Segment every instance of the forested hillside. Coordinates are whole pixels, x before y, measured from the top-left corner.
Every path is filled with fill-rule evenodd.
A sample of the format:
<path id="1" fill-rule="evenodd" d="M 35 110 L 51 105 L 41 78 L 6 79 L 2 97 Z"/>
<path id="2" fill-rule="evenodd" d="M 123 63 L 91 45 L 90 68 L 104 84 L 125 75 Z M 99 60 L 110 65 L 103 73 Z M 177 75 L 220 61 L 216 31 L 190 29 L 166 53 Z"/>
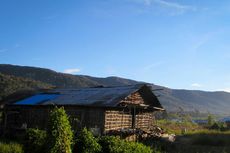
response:
<path id="1" fill-rule="evenodd" d="M 2 98 L 21 90 L 32 90 L 37 89 L 50 88 L 54 86 L 58 88 L 80 88 L 84 87 L 107 86 L 116 86 L 131 85 L 136 84 L 141 82 L 123 78 L 115 77 L 100 78 L 96 77 L 81 75 L 74 75 L 56 72 L 52 70 L 41 68 L 22 66 L 0 64 L 0 68 L 1 78 L 0 87 L 1 91 L 0 96 Z M 153 91 L 159 98 L 164 108 L 168 111 L 188 111 L 197 112 L 197 111 L 209 113 L 224 114 L 229 114 L 230 106 L 230 93 L 221 91 L 213 92 L 190 90 L 184 90 L 172 89 L 152 84 L 151 83 Z M 155 90 L 157 89 L 163 89 L 161 90 Z"/>
<path id="2" fill-rule="evenodd" d="M 70 88 L 89 87 L 102 85 L 105 86 L 115 86 L 128 85 L 137 84 L 138 82 L 137 81 L 116 77 L 99 78 L 95 77 L 80 75 L 74 75 L 56 72 L 52 70 L 42 68 L 23 66 L 10 65 L 4 64 L 0 64 L 0 72 L 8 75 L 12 75 L 25 78 L 36 80 L 50 84 L 55 86 L 59 88 Z"/>
<path id="3" fill-rule="evenodd" d="M 38 90 L 43 89 L 50 89 L 54 87 L 54 86 L 38 81 L 35 81 L 35 80 L 18 77 L 13 76 L 0 73 L 0 101 L 13 94 L 13 93 L 25 91 L 29 92 Z"/>

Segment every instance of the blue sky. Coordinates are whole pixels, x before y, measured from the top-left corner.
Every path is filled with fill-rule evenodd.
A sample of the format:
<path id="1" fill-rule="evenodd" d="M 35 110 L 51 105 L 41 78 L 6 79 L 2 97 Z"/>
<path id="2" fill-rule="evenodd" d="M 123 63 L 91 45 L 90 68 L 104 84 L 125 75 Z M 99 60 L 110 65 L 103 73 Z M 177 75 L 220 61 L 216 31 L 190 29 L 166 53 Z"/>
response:
<path id="1" fill-rule="evenodd" d="M 215 0 L 107 0 L 70 0 L 66 1 L 62 0 L 39 0 L 35 1 L 27 0 L 0 0 L 0 63 L 33 66 L 48 68 L 61 72 L 89 75 L 100 77 L 117 76 L 149 82 L 173 88 L 178 88 L 204 90 L 221 90 L 230 91 L 230 73 L 229 69 L 230 61 L 230 1 L 226 0 L 219 1 Z"/>

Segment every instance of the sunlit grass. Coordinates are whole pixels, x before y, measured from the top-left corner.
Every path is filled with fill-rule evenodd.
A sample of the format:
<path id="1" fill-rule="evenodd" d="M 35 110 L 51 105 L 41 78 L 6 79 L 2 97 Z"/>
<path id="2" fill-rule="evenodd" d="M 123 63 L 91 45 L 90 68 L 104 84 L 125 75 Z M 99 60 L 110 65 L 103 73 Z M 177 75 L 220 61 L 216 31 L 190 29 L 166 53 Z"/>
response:
<path id="1" fill-rule="evenodd" d="M 23 150 L 22 145 L 19 144 L 14 142 L 0 142 L 0 152 L 3 153 L 23 153 Z"/>
<path id="2" fill-rule="evenodd" d="M 199 131 L 204 130 L 204 128 L 193 123 L 184 121 L 185 122 L 178 122 L 166 120 L 158 120 L 157 122 L 157 126 L 161 127 L 166 133 L 173 134 L 181 135 L 182 134 L 195 132 Z"/>
<path id="3" fill-rule="evenodd" d="M 229 153 L 230 151 L 230 130 L 226 131 L 214 130 L 210 130 L 209 128 L 202 126 L 200 126 L 194 123 L 188 122 L 178 122 L 166 120 L 161 120 L 157 122 L 157 125 L 164 129 L 165 132 L 171 134 L 173 133 L 177 135 L 176 140 L 176 142 L 172 145 L 167 144 L 165 145 L 161 143 L 165 149 L 165 153 L 185 153 L 183 152 L 190 153 Z M 186 132 L 182 132 L 184 128 L 185 130 L 186 128 Z"/>

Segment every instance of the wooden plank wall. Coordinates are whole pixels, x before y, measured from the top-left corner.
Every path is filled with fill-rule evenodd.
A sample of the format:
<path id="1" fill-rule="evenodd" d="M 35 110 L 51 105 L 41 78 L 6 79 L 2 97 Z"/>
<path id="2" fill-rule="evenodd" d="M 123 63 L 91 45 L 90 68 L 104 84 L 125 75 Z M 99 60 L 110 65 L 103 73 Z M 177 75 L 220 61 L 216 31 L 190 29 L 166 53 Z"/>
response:
<path id="1" fill-rule="evenodd" d="M 111 130 L 117 130 L 125 128 L 132 128 L 132 109 L 124 111 L 122 110 L 106 110 L 103 108 L 91 108 L 71 107 L 65 107 L 65 109 L 70 118 L 69 117 L 73 129 L 79 129 L 84 127 L 91 128 L 96 128 L 101 131 L 101 133 L 107 132 Z M 48 127 L 49 113 L 51 108 L 47 107 L 13 107 L 7 112 L 17 112 L 17 113 L 9 115 L 7 122 L 7 127 L 12 128 L 20 128 L 24 122 L 26 123 L 28 128 L 35 128 L 44 129 Z M 152 124 L 154 120 L 153 113 L 151 112 L 146 112 L 143 110 L 139 110 L 136 115 L 136 119 L 135 126 L 137 128 L 144 129 L 149 128 Z"/>
<path id="2" fill-rule="evenodd" d="M 69 117 L 73 129 L 77 130 L 86 127 L 90 129 L 92 128 L 94 129 L 98 129 L 96 130 L 100 132 L 98 133 L 103 133 L 104 129 L 104 109 L 98 108 L 81 108 L 67 107 L 69 108 L 65 108 L 67 113 L 70 117 L 70 119 Z"/>
<path id="3" fill-rule="evenodd" d="M 7 127 L 10 128 L 21 128 L 22 124 L 26 123 L 28 128 L 33 128 L 46 129 L 48 125 L 49 115 L 51 108 L 47 107 L 19 107 L 15 106 L 17 107 L 12 107 L 7 111 L 8 113 L 13 112 L 16 114 L 12 114 L 8 115 L 7 120 Z M 69 117 L 73 129 L 77 129 L 85 127 L 90 128 L 99 128 L 102 132 L 104 129 L 104 109 L 90 108 L 69 107 L 65 107 L 65 109 Z"/>
<path id="4" fill-rule="evenodd" d="M 14 108 L 12 108 L 7 111 L 9 113 L 7 116 L 7 127 L 10 128 L 16 128 L 20 129 L 22 126 L 22 124 L 26 123 L 28 128 L 35 128 L 44 129 L 47 127 L 48 123 L 50 109 L 49 108 L 45 108 L 39 109 L 35 107 L 29 107 L 31 108 L 25 107 L 17 107 L 17 106 Z"/>

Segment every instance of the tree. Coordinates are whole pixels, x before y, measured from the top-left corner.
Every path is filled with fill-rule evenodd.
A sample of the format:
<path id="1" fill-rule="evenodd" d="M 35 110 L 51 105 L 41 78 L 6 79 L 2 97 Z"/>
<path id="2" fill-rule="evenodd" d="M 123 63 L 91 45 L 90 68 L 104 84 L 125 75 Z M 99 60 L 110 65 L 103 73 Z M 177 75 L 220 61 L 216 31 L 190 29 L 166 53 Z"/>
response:
<path id="1" fill-rule="evenodd" d="M 75 145 L 73 152 L 76 153 L 99 153 L 101 151 L 101 147 L 99 143 L 98 143 L 96 139 L 90 131 L 88 131 L 85 127 L 79 134 L 78 136 L 77 134 L 77 137 Z"/>
<path id="2" fill-rule="evenodd" d="M 102 147 L 102 153 L 153 153 L 153 152 L 150 147 L 148 147 L 141 143 L 133 142 L 129 142 L 121 139 L 117 137 L 111 136 L 104 136 L 99 138 L 99 143 Z"/>
<path id="3" fill-rule="evenodd" d="M 214 121 L 213 116 L 209 114 L 208 117 L 208 125 L 211 126 L 213 125 Z"/>
<path id="4" fill-rule="evenodd" d="M 47 143 L 47 135 L 46 131 L 44 131 L 42 130 L 29 128 L 29 129 L 26 130 L 26 133 L 24 143 L 24 149 L 25 153 L 37 153 L 46 152 L 47 150 L 46 151 Z"/>
<path id="5" fill-rule="evenodd" d="M 50 112 L 49 124 L 48 128 L 49 144 L 50 145 L 49 150 L 50 153 L 71 153 L 71 147 L 73 143 L 73 133 L 69 122 L 68 117 L 63 107 L 60 108 L 56 107 Z"/>

